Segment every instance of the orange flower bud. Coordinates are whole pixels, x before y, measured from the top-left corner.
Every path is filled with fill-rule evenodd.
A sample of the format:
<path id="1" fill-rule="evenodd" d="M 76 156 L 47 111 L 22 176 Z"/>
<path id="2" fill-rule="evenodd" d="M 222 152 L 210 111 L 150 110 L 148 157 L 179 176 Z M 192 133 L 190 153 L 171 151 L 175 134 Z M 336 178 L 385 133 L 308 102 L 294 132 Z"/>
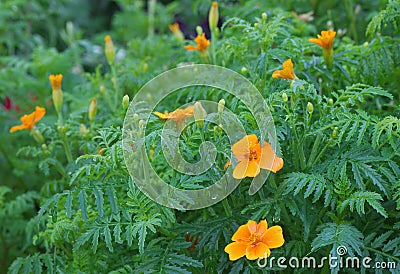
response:
<path id="1" fill-rule="evenodd" d="M 211 8 L 209 12 L 209 27 L 211 31 L 214 31 L 217 27 L 219 19 L 218 3 L 214 1 L 215 2 L 212 2 Z"/>
<path id="2" fill-rule="evenodd" d="M 109 64 L 110 65 L 112 65 L 114 63 L 115 53 L 115 48 L 112 40 L 110 36 L 108 35 L 104 37 L 105 43 L 105 52 L 107 60 Z"/>
<path id="3" fill-rule="evenodd" d="M 52 86 L 52 95 L 53 103 L 57 113 L 60 113 L 62 108 L 63 98 L 63 93 L 61 89 L 61 85 L 63 76 L 62 74 L 59 74 L 55 75 L 51 75 L 49 76 L 49 80 Z"/>

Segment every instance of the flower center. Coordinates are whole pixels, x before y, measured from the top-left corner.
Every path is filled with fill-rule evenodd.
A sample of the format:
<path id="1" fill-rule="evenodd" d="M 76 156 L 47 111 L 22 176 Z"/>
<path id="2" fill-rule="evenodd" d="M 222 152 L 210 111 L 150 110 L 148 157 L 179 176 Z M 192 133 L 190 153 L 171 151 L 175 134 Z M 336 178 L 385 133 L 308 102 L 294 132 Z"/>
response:
<path id="1" fill-rule="evenodd" d="M 256 233 L 252 233 L 250 236 L 250 240 L 251 244 L 253 247 L 258 245 L 261 241 L 262 243 L 262 235 L 258 234 L 260 233 L 254 232 Z"/>
<path id="2" fill-rule="evenodd" d="M 249 159 L 250 160 L 257 160 L 258 156 L 256 148 L 250 148 Z"/>

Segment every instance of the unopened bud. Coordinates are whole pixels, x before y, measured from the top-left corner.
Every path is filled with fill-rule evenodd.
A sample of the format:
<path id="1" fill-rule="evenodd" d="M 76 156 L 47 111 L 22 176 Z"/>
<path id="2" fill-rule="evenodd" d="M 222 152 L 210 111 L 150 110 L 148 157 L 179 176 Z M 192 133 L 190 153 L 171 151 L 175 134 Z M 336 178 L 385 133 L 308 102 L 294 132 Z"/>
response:
<path id="1" fill-rule="evenodd" d="M 56 75 L 51 75 L 49 76 L 49 80 L 51 84 L 52 88 L 52 95 L 53 103 L 57 113 L 60 113 L 62 108 L 63 98 L 63 93 L 61 89 L 61 85 L 63 76 L 62 74 L 58 74 Z"/>
<path id="2" fill-rule="evenodd" d="M 139 120 L 139 135 L 142 136 L 143 130 L 145 123 L 145 121 L 143 120 Z"/>
<path id="3" fill-rule="evenodd" d="M 81 123 L 80 126 L 80 133 L 84 136 L 86 136 L 89 132 L 87 128 L 84 124 Z"/>
<path id="4" fill-rule="evenodd" d="M 328 105 L 332 106 L 333 104 L 333 99 L 331 98 L 329 98 L 328 103 Z"/>
<path id="5" fill-rule="evenodd" d="M 122 104 L 123 110 L 126 110 L 129 106 L 129 97 L 130 96 L 126 95 L 123 97 Z"/>
<path id="6" fill-rule="evenodd" d="M 218 102 L 218 113 L 222 113 L 224 109 L 225 105 L 225 101 L 226 100 L 222 99 Z"/>
<path id="7" fill-rule="evenodd" d="M 254 23 L 254 28 L 258 28 L 259 26 L 259 24 L 258 23 Z"/>
<path id="8" fill-rule="evenodd" d="M 332 138 L 336 138 L 338 133 L 338 129 L 340 128 L 336 127 L 335 127 L 332 133 Z"/>
<path id="9" fill-rule="evenodd" d="M 218 132 L 221 131 L 222 131 L 222 125 L 216 125 L 218 126 L 214 126 L 214 131 Z"/>
<path id="10" fill-rule="evenodd" d="M 196 102 L 194 105 L 194 114 L 195 120 L 201 119 L 200 120 L 204 119 L 207 115 L 207 113 L 205 109 L 203 107 L 201 103 L 202 102 Z"/>
<path id="11" fill-rule="evenodd" d="M 361 9 L 361 5 L 359 4 L 357 4 L 354 11 L 354 14 L 357 15 L 360 13 Z"/>
<path id="12" fill-rule="evenodd" d="M 209 27 L 211 31 L 214 31 L 217 27 L 219 19 L 218 3 L 214 1 L 215 2 L 212 2 L 211 8 L 209 12 Z"/>
<path id="13" fill-rule="evenodd" d="M 42 148 L 44 151 L 48 151 L 46 150 L 48 149 L 46 144 L 42 144 Z"/>
<path id="14" fill-rule="evenodd" d="M 154 149 L 150 149 L 149 152 L 149 157 L 151 160 L 154 156 L 154 152 L 155 153 Z"/>
<path id="15" fill-rule="evenodd" d="M 147 92 L 146 97 L 148 101 L 152 101 L 152 99 L 153 99 L 151 94 L 149 92 L 148 94 Z"/>
<path id="16" fill-rule="evenodd" d="M 103 86 L 102 84 L 99 88 L 101 94 L 104 94 L 105 90 L 104 84 Z"/>
<path id="17" fill-rule="evenodd" d="M 310 102 L 308 102 L 307 105 L 307 109 L 310 114 L 313 113 L 314 109 L 313 104 Z"/>
<path id="18" fill-rule="evenodd" d="M 148 68 L 148 63 L 144 63 L 143 66 L 143 72 L 147 72 Z"/>
<path id="19" fill-rule="evenodd" d="M 139 119 L 139 117 L 137 113 L 136 112 L 133 116 L 134 121 L 136 121 L 136 123 Z"/>
<path id="20" fill-rule="evenodd" d="M 197 26 L 196 28 L 196 32 L 200 37 L 202 35 L 203 31 L 202 27 L 201 26 Z"/>
<path id="21" fill-rule="evenodd" d="M 112 65 L 114 63 L 115 55 L 115 48 L 112 40 L 110 36 L 108 35 L 104 37 L 105 43 L 105 53 L 107 60 L 109 64 L 110 65 Z"/>
<path id="22" fill-rule="evenodd" d="M 366 48 L 370 45 L 369 44 L 368 41 L 367 41 L 363 43 L 363 47 Z"/>
<path id="23" fill-rule="evenodd" d="M 262 13 L 262 20 L 265 22 L 267 18 L 267 14 L 265 13 L 266 12 Z"/>
<path id="24" fill-rule="evenodd" d="M 282 98 L 283 102 L 287 102 L 288 101 L 288 97 L 286 93 L 284 93 L 286 92 L 282 93 Z"/>
<path id="25" fill-rule="evenodd" d="M 244 75 L 247 71 L 247 68 L 243 66 L 241 69 L 241 71 Z"/>
<path id="26" fill-rule="evenodd" d="M 88 113 L 88 117 L 90 121 L 93 121 L 95 119 L 97 111 L 97 101 L 94 97 L 90 103 Z"/>
<path id="27" fill-rule="evenodd" d="M 204 119 L 207 115 L 207 113 L 203 107 L 202 106 L 200 102 L 196 102 L 194 105 L 194 118 L 198 125 L 201 126 L 204 124 Z"/>
<path id="28" fill-rule="evenodd" d="M 74 33 L 74 26 L 72 22 L 70 21 L 69 20 L 66 24 L 66 33 L 67 33 L 69 37 L 73 37 Z"/>

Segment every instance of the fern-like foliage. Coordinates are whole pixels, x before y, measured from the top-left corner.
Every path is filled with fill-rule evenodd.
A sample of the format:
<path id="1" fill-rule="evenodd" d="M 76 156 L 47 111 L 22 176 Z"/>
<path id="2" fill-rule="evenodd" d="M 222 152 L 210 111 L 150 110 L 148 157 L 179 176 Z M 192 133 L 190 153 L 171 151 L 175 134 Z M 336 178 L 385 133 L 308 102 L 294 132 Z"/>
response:
<path id="1" fill-rule="evenodd" d="M 398 30 L 400 21 L 400 1 L 396 0 L 390 0 L 387 5 L 386 9 L 383 10 L 378 13 L 371 21 L 368 26 L 366 30 L 366 35 L 370 36 L 374 34 L 382 29 L 382 23 L 385 27 L 388 22 L 391 22 L 394 26 L 395 30 Z"/>

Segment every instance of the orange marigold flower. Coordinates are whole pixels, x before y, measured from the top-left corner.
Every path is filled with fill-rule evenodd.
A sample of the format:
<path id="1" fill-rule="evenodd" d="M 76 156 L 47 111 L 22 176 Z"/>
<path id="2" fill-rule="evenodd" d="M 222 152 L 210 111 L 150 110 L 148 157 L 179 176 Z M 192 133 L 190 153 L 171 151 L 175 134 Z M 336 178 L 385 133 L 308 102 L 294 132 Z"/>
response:
<path id="1" fill-rule="evenodd" d="M 321 35 L 316 35 L 319 37 L 317 38 L 310 38 L 309 41 L 318 45 L 325 49 L 332 49 L 333 45 L 333 41 L 336 34 L 336 32 L 332 30 L 327 30 L 329 31 L 321 31 Z"/>
<path id="2" fill-rule="evenodd" d="M 265 258 L 269 256 L 271 252 L 270 249 L 279 247 L 284 244 L 284 240 L 281 226 L 273 226 L 269 228 L 266 220 L 262 220 L 257 224 L 255 221 L 249 220 L 247 224 L 240 226 L 231 239 L 235 242 L 229 244 L 225 247 L 224 251 L 229 254 L 229 259 L 232 261 L 236 260 L 244 256 L 251 261 L 259 258 Z"/>
<path id="3" fill-rule="evenodd" d="M 201 52 L 202 53 L 206 51 L 210 44 L 210 41 L 206 39 L 205 34 L 206 33 L 202 33 L 202 34 L 197 36 L 194 41 L 195 41 L 197 45 L 196 47 L 191 45 L 189 46 L 188 46 L 183 47 L 187 50 L 197 50 Z"/>
<path id="4" fill-rule="evenodd" d="M 260 168 L 269 170 L 275 173 L 280 170 L 283 166 L 283 159 L 277 156 L 273 150 L 270 144 L 266 142 L 261 146 L 257 137 L 255 134 L 246 136 L 232 146 L 232 152 L 239 162 L 235 167 L 233 171 L 233 177 L 236 179 L 242 179 L 246 177 L 253 177 L 257 176 L 260 172 Z"/>
<path id="5" fill-rule="evenodd" d="M 273 78 L 281 78 L 289 80 L 293 80 L 298 77 L 294 74 L 293 65 L 291 59 L 289 59 L 285 61 L 282 66 L 283 68 L 283 70 L 277 70 L 273 72 L 272 77 Z"/>
<path id="6" fill-rule="evenodd" d="M 154 112 L 155 115 L 164 120 L 168 120 L 170 119 L 174 121 L 178 124 L 182 124 L 185 120 L 186 118 L 194 115 L 194 105 L 193 105 L 183 109 L 178 109 L 172 112 L 163 114 L 163 113 L 158 112 Z"/>
<path id="7" fill-rule="evenodd" d="M 23 123 L 20 125 L 14 126 L 10 129 L 10 133 L 12 133 L 16 131 L 26 129 L 30 131 L 35 127 L 36 123 L 42 119 L 46 112 L 45 108 L 40 107 L 36 105 L 35 111 L 30 114 L 25 115 L 20 118 L 20 121 Z"/>

